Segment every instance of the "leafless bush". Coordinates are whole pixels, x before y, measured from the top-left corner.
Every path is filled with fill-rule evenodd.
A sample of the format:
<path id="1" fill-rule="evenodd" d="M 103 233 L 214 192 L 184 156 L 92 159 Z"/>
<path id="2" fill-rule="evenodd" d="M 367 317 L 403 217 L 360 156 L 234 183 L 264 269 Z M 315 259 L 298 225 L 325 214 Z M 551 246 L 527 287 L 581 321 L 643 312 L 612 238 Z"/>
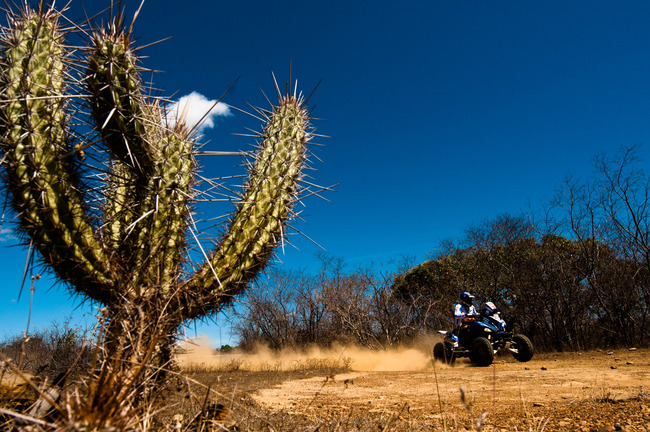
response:
<path id="1" fill-rule="evenodd" d="M 394 278 L 393 274 L 382 274 L 369 269 L 356 269 L 346 273 L 342 260 L 321 255 L 321 270 L 313 275 L 302 272 L 271 271 L 265 278 L 258 281 L 259 287 L 244 299 L 239 316 L 234 327 L 240 339 L 240 347 L 251 351 L 259 342 L 275 350 L 286 348 L 297 348 L 315 345 L 327 347 L 335 343 L 358 345 L 374 349 L 382 349 L 406 343 L 422 333 L 423 323 L 427 318 L 427 313 L 420 310 L 414 302 L 408 302 L 394 295 L 392 288 Z M 424 304 L 423 298 L 418 296 L 418 301 Z M 433 303 L 427 300 L 429 306 Z"/>
<path id="2" fill-rule="evenodd" d="M 74 376 L 87 372 L 92 358 L 93 347 L 86 338 L 86 333 L 77 327 L 71 327 L 67 321 L 61 324 L 55 322 L 47 329 L 22 336 L 14 336 L 0 343 L 0 353 L 13 361 L 20 369 L 39 377 L 52 379 L 63 373 Z"/>

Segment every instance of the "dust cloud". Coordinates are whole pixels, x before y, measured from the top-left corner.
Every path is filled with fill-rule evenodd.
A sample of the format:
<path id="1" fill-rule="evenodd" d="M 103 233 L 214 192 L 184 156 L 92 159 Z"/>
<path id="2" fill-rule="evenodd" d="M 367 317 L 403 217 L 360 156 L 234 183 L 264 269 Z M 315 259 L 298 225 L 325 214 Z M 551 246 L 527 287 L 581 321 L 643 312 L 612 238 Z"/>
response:
<path id="1" fill-rule="evenodd" d="M 328 348 L 311 347 L 304 350 L 292 350 L 286 349 L 278 352 L 261 345 L 252 352 L 246 353 L 235 351 L 225 354 L 213 349 L 207 336 L 183 342 L 180 352 L 177 356 L 177 360 L 182 367 L 189 368 L 198 367 L 219 370 L 245 370 L 256 371 L 265 370 L 270 371 L 274 370 L 278 371 L 308 369 L 337 368 L 346 367 L 354 371 L 418 371 L 430 368 L 432 360 L 431 353 L 432 344 L 428 341 L 418 344 L 415 348 L 411 347 L 397 348 L 386 350 L 373 350 L 363 347 L 338 345 Z"/>

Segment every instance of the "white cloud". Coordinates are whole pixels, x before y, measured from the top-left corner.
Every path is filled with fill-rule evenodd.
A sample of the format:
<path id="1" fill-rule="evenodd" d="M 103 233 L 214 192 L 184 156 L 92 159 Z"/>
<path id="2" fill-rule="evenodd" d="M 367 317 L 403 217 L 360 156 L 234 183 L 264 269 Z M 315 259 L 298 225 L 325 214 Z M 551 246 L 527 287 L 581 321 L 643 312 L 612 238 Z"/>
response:
<path id="1" fill-rule="evenodd" d="M 0 242 L 14 241 L 16 238 L 14 234 L 13 230 L 6 228 L 2 227 L 4 228 L 0 228 Z"/>
<path id="2" fill-rule="evenodd" d="M 197 92 L 193 92 L 188 95 L 181 97 L 178 101 L 173 103 L 168 107 L 167 120 L 170 126 L 174 126 L 181 118 L 190 130 L 196 128 L 196 132 L 200 133 L 204 130 L 215 126 L 215 117 L 220 116 L 227 116 L 231 115 L 230 109 L 226 104 L 213 100 L 209 100 L 204 96 Z"/>

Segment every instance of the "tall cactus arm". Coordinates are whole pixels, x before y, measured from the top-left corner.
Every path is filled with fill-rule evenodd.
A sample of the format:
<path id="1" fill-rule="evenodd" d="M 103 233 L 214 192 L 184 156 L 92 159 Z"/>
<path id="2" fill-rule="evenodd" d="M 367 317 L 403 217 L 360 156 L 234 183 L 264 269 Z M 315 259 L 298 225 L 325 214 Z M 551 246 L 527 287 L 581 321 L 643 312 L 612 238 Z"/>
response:
<path id="1" fill-rule="evenodd" d="M 294 204 L 297 199 L 299 183 L 306 160 L 306 146 L 310 138 L 311 127 L 308 114 L 301 97 L 288 95 L 281 97 L 279 104 L 270 115 L 262 136 L 256 159 L 248 180 L 248 187 L 243 196 L 228 231 L 223 237 L 221 245 L 204 265 L 189 281 L 189 295 L 194 297 L 195 301 L 188 311 L 186 318 L 193 318 L 218 309 L 231 301 L 233 296 L 241 292 L 267 263 L 274 249 L 281 241 Z"/>
<path id="2" fill-rule="evenodd" d="M 156 290 L 166 291 L 179 273 L 195 167 L 193 152 L 194 143 L 181 126 L 171 129 L 164 126 L 164 111 L 157 104 L 148 102 L 143 93 L 136 52 L 132 50 L 128 32 L 123 30 L 119 17 L 107 32 L 98 29 L 93 36 L 93 48 L 89 57 L 87 84 L 91 95 L 93 116 L 113 160 L 105 212 L 105 225 L 111 247 L 119 252 L 127 267 L 139 269 L 131 273 L 131 286 L 136 297 L 146 292 L 148 297 Z"/>
<path id="3" fill-rule="evenodd" d="M 63 79 L 65 72 L 65 52 L 55 13 L 40 14 L 27 9 L 21 16 L 14 16 L 11 29 L 5 29 L 0 42 L 2 54 L 0 69 L 0 127 L 2 139 L 1 147 L 5 157 L 5 182 L 12 197 L 13 207 L 20 220 L 20 227 L 29 236 L 47 264 L 51 266 L 60 277 L 91 298 L 103 302 L 111 298 L 114 279 L 107 255 L 93 234 L 93 227 L 86 211 L 75 170 L 71 149 L 66 142 L 65 87 Z"/>
<path id="4" fill-rule="evenodd" d="M 147 187 L 147 197 L 142 207 L 149 215 L 139 223 L 137 244 L 140 245 L 135 256 L 134 265 L 142 270 L 134 274 L 134 284 L 157 289 L 164 293 L 168 292 L 172 284 L 179 282 L 178 277 L 185 247 L 185 237 L 188 222 L 195 179 L 196 163 L 194 156 L 194 141 L 188 137 L 183 125 L 179 125 L 174 129 L 164 129 L 164 136 L 160 139 L 161 157 L 156 164 L 154 174 Z"/>
<path id="5" fill-rule="evenodd" d="M 129 261 L 123 255 L 131 255 L 124 240 L 128 228 L 135 220 L 135 212 L 130 201 L 136 187 L 134 183 L 132 172 L 127 166 L 118 161 L 112 161 L 110 165 L 110 171 L 106 178 L 107 183 L 103 213 L 104 222 L 103 225 L 103 234 L 105 243 L 122 262 Z"/>
<path id="6" fill-rule="evenodd" d="M 137 172 L 145 179 L 151 176 L 155 162 L 154 145 L 151 141 L 151 130 L 160 127 L 155 107 L 147 103 L 141 91 L 141 79 L 137 64 L 138 60 L 131 47 L 129 36 L 118 24 L 112 24 L 110 31 L 97 30 L 93 36 L 93 46 L 89 59 L 87 83 L 92 103 L 92 113 L 103 138 L 112 156 Z"/>
<path id="7" fill-rule="evenodd" d="M 131 47 L 129 36 L 121 26 L 121 19 L 116 19 L 108 30 L 98 29 L 94 32 L 88 60 L 86 83 L 90 95 L 91 111 L 98 129 L 111 157 L 111 172 L 108 179 L 109 186 L 104 211 L 104 235 L 109 247 L 123 259 L 127 267 L 133 267 L 133 252 L 140 227 L 137 223 L 147 212 L 142 207 L 157 159 L 155 143 L 156 130 L 161 127 L 158 107 L 147 102 L 141 90 L 141 80 L 138 68 L 138 59 Z"/>

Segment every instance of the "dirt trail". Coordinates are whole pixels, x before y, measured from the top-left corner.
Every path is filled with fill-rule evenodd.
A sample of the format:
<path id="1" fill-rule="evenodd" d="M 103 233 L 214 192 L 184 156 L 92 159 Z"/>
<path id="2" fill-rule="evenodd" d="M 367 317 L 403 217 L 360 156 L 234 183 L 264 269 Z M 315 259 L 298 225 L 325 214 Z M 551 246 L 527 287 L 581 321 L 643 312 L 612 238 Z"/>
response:
<path id="1" fill-rule="evenodd" d="M 467 402 L 482 410 L 489 410 L 497 406 L 523 410 L 536 406 L 548 406 L 558 403 L 568 404 L 588 399 L 611 400 L 622 400 L 632 398 L 650 390 L 650 350 L 619 350 L 614 352 L 597 352 L 566 354 L 553 354 L 538 356 L 528 363 L 520 363 L 511 358 L 498 358 L 494 365 L 489 367 L 475 367 L 465 360 L 459 360 L 455 366 L 451 367 L 436 363 L 435 370 L 430 364 L 418 371 L 358 371 L 336 376 L 334 380 L 324 377 L 288 381 L 276 387 L 258 391 L 255 396 L 256 401 L 271 410 L 284 410 L 299 413 L 336 406 L 346 406 L 374 410 L 387 410 L 406 403 L 411 411 L 418 410 L 429 412 L 433 415 L 443 407 L 456 407 L 461 410 L 460 389 L 464 390 Z"/>
<path id="2" fill-rule="evenodd" d="M 316 360 L 322 365 L 339 364 L 343 360 L 352 367 L 350 372 L 334 376 L 314 375 L 313 369 L 303 374 L 304 378 L 285 381 L 281 384 L 248 393 L 268 415 L 290 415 L 293 422 L 304 421 L 313 426 L 330 420 L 335 426 L 334 430 L 365 430 L 368 424 L 355 429 L 353 422 L 374 420 L 376 425 L 392 424 L 398 430 L 442 430 L 451 424 L 451 430 L 477 430 L 477 420 L 485 414 L 487 419 L 481 430 L 486 432 L 522 430 L 537 431 L 650 431 L 650 349 L 626 349 L 577 353 L 557 353 L 537 355 L 528 363 L 519 363 L 510 356 L 498 357 L 491 367 L 475 367 L 466 359 L 459 359 L 453 367 L 431 362 L 432 343 L 422 345 L 422 350 L 399 350 L 380 352 L 348 347 L 297 353 L 289 351 L 276 354 L 264 349 L 255 355 L 215 356 L 213 350 L 204 350 L 199 346 L 189 351 L 180 362 L 192 362 L 227 370 L 227 362 L 239 362 L 237 370 L 270 371 L 287 369 L 300 371 L 293 366 Z"/>

